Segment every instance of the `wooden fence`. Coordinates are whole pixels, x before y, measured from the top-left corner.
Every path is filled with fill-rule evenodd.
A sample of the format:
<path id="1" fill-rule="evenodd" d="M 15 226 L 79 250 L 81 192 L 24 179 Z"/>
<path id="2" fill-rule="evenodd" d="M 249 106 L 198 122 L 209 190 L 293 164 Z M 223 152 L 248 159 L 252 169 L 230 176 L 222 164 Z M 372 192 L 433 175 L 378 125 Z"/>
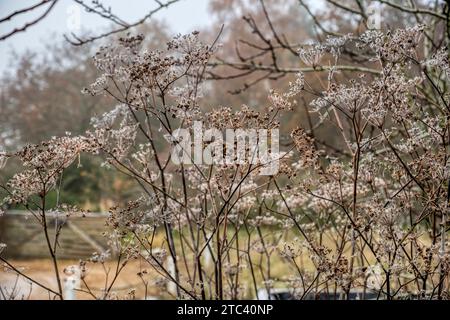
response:
<path id="1" fill-rule="evenodd" d="M 53 216 L 49 215 L 47 219 L 51 239 L 54 239 L 56 228 L 56 223 L 62 227 L 59 237 L 57 252 L 58 257 L 64 259 L 84 259 L 90 257 L 93 252 L 104 252 L 108 247 L 106 238 L 101 234 L 107 230 L 105 223 L 106 217 L 105 213 L 92 213 L 85 217 L 77 217 L 73 216 L 68 218 L 64 215 Z M 38 258 L 49 258 L 49 253 L 44 234 L 41 226 L 35 217 L 26 211 L 7 211 L 4 215 L 0 217 L 0 243 L 4 243 L 8 246 L 1 255 L 11 258 L 29 259 Z"/>

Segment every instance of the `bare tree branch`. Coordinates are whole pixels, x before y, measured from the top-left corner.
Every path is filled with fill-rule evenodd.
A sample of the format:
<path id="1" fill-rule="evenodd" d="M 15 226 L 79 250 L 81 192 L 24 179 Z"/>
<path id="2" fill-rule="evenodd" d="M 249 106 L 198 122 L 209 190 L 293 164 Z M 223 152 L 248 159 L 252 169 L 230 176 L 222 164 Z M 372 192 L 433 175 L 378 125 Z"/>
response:
<path id="1" fill-rule="evenodd" d="M 47 10 L 41 15 L 37 18 L 27 23 L 22 27 L 18 28 L 16 28 L 10 32 L 0 36 L 0 41 L 2 41 L 8 38 L 17 33 L 26 31 L 28 28 L 36 24 L 45 18 L 54 7 L 58 0 L 53 0 Z M 29 12 L 46 3 L 50 1 L 46 1 L 40 4 L 24 9 L 18 11 L 19 13 L 16 12 L 5 18 L 0 21 L 0 23 L 8 20 L 12 17 L 18 14 L 26 12 Z"/>

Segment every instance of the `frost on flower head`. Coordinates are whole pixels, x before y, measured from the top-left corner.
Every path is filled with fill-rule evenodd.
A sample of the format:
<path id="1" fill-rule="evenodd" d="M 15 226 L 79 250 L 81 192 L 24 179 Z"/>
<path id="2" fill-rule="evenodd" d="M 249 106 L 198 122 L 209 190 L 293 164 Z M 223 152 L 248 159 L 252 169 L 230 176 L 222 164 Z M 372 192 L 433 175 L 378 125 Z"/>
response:
<path id="1" fill-rule="evenodd" d="M 10 194 L 5 200 L 9 203 L 26 203 L 29 198 L 34 195 L 44 196 L 50 190 L 55 186 L 58 176 L 79 157 L 82 152 L 91 152 L 95 148 L 90 140 L 82 136 L 73 137 L 69 136 L 66 136 L 57 138 L 55 137 L 48 141 L 41 142 L 40 144 L 28 145 L 23 148 L 14 154 L 22 163 L 26 170 L 14 175 L 7 184 L 10 189 Z"/>
<path id="2" fill-rule="evenodd" d="M 304 89 L 305 83 L 304 75 L 301 71 L 296 74 L 295 81 L 291 82 L 289 82 L 289 88 L 288 92 L 285 93 L 286 98 L 292 98 L 296 96 L 298 94 Z"/>
<path id="3" fill-rule="evenodd" d="M 110 110 L 91 120 L 92 130 L 83 136 L 55 138 L 40 145 L 28 146 L 16 154 L 25 166 L 25 170 L 13 176 L 8 185 L 10 204 L 25 203 L 37 195 L 43 198 L 48 190 L 56 185 L 61 172 L 85 151 L 106 157 L 106 164 L 130 178 L 141 193 L 133 200 L 115 204 L 110 208 L 107 220 L 109 242 L 114 248 L 110 254 L 95 254 L 89 261 L 103 263 L 118 253 L 124 264 L 139 257 L 165 277 L 164 285 L 174 285 L 175 274 L 164 269 L 168 265 L 179 272 L 178 278 L 186 292 L 196 298 L 200 297 L 205 284 L 191 275 L 204 275 L 210 280 L 209 269 L 221 253 L 224 263 L 221 273 L 233 281 L 224 281 L 224 297 L 238 296 L 242 293 L 227 286 L 248 270 L 255 254 L 261 256 L 259 272 L 264 273 L 262 284 L 269 288 L 287 280 L 294 287 L 296 296 L 309 288 L 338 288 L 343 292 L 365 286 L 386 293 L 387 276 L 393 286 L 416 287 L 411 278 L 423 285 L 423 275 L 430 278 L 424 282 L 433 285 L 439 283 L 440 271 L 448 268 L 444 216 L 448 211 L 447 195 L 450 163 L 448 155 L 448 99 L 441 70 L 447 70 L 448 60 L 443 49 L 422 60 L 417 54 L 423 30 L 421 26 L 388 32 L 368 31 L 359 36 L 328 37 L 324 42 L 299 49 L 299 59 L 309 66 L 299 69 L 286 91 L 270 90 L 269 104 L 258 109 L 244 103 L 236 109 L 228 106 L 202 110 L 202 74 L 214 50 L 198 41 L 198 33 L 174 37 L 163 50 L 144 50 L 141 37 L 124 38 L 114 45 L 103 47 L 95 59 L 102 76 L 87 90 L 92 94 L 109 93 L 118 103 Z M 222 133 L 228 129 L 287 129 L 277 115 L 291 112 L 298 103 L 294 100 L 300 93 L 306 104 L 308 130 L 298 127 L 284 140 L 280 140 L 282 151 L 271 150 L 271 155 L 281 158 L 277 175 L 261 176 L 250 159 L 233 162 L 176 166 L 158 142 L 163 141 L 167 148 L 177 145 L 172 128 L 185 128 L 195 137 L 194 121 L 201 120 L 205 129 L 216 128 Z M 283 270 L 295 270 L 280 280 L 265 267 L 280 259 Z M 305 83 L 306 73 L 320 71 L 321 81 Z M 346 59 L 347 49 L 356 57 L 360 52 L 365 64 Z M 214 146 L 215 139 L 203 136 L 199 146 Z M 380 285 L 374 286 L 372 264 L 377 266 Z M 187 272 L 193 256 L 195 273 Z M 425 72 L 439 85 L 431 87 Z M 63 207 L 45 210 L 52 215 Z M 245 130 L 235 136 L 245 141 Z M 436 244 L 428 244 L 433 236 Z M 169 137 L 167 144 L 161 137 Z"/>
<path id="4" fill-rule="evenodd" d="M 309 66 L 315 67 L 319 65 L 321 59 L 324 53 L 324 49 L 321 45 L 316 45 L 309 48 L 301 48 L 298 50 L 298 54 L 303 63 L 304 63 Z"/>
<path id="5" fill-rule="evenodd" d="M 91 118 L 91 123 L 95 129 L 111 129 L 114 125 L 116 121 L 117 118 L 122 117 L 124 122 L 131 115 L 126 105 L 122 104 L 120 104 L 110 111 L 106 112 L 99 117 L 95 117 Z"/>
<path id="6" fill-rule="evenodd" d="M 294 145 L 298 152 L 303 167 L 316 166 L 318 159 L 318 154 L 315 148 L 314 143 L 314 139 L 307 135 L 307 134 L 303 129 L 299 128 L 293 130 L 291 134 L 292 139 L 294 143 Z"/>

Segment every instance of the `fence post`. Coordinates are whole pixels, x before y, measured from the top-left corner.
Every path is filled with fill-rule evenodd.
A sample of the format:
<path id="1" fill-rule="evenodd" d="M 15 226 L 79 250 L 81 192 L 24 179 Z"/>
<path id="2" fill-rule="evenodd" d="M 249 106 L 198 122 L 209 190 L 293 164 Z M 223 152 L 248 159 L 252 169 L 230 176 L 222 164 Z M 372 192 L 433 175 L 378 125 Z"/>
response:
<path id="1" fill-rule="evenodd" d="M 80 289 L 81 277 L 81 272 L 80 267 L 76 265 L 72 265 L 64 269 L 64 273 L 68 276 L 64 278 L 64 290 L 63 295 L 65 300 L 76 300 L 76 289 Z"/>

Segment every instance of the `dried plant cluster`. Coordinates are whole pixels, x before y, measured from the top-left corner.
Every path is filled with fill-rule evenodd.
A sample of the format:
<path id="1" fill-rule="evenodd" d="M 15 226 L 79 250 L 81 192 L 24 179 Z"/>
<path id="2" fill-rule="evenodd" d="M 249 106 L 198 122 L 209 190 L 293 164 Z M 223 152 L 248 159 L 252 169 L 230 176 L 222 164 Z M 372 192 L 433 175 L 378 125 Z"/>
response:
<path id="1" fill-rule="evenodd" d="M 447 89 L 450 73 L 448 50 L 436 47 L 429 55 L 422 55 L 425 26 L 416 26 L 389 32 L 367 31 L 358 36 L 349 34 L 299 49 L 298 60 L 314 70 L 327 70 L 328 76 L 319 91 L 302 72 L 297 73 L 287 92 L 269 91 L 267 106 L 256 109 L 248 106 L 207 108 L 201 101 L 207 90 L 204 78 L 218 44 L 205 45 L 200 42 L 197 33 L 175 37 L 164 51 L 145 51 L 140 48 L 143 36 L 131 36 L 101 48 L 94 59 L 101 76 L 83 91 L 90 95 L 106 94 L 118 101 L 115 108 L 92 121 L 92 129 L 82 136 L 66 136 L 26 147 L 14 154 L 1 153 L 0 164 L 9 158 L 18 158 L 25 168 L 2 187 L 9 194 L 4 201 L 11 204 L 22 204 L 31 211 L 43 227 L 54 264 L 58 288 L 45 288 L 58 297 L 64 298 L 58 269 L 57 240 L 48 236 L 46 217 L 57 212 L 76 212 L 75 208 L 48 208 L 45 203 L 46 195 L 58 188 L 64 169 L 80 160 L 82 153 L 95 154 L 104 158 L 104 167 L 132 178 L 142 189 L 134 201 L 111 207 L 107 221 L 112 252 L 95 254 L 90 261 L 81 263 L 83 280 L 89 269 L 89 263 L 104 263 L 107 258 L 117 259 L 117 269 L 103 290 L 95 291 L 86 286 L 79 287 L 96 298 L 115 298 L 115 280 L 129 261 L 140 258 L 146 265 L 139 273 L 143 278 L 149 268 L 158 274 L 151 284 L 172 286 L 174 297 L 189 299 L 234 299 L 254 297 L 260 287 L 270 291 L 278 287 L 288 287 L 297 299 L 322 292 L 339 292 L 344 299 L 353 291 L 376 292 L 382 299 L 398 299 L 413 295 L 420 298 L 448 298 L 450 261 L 448 240 L 450 101 Z M 175 165 L 170 162 L 169 146 L 177 142 L 168 138 L 176 128 L 192 128 L 193 120 L 218 129 L 282 129 L 279 116 L 295 112 L 296 98 L 314 96 L 307 110 L 317 118 L 317 127 L 326 123 L 334 126 L 343 147 L 340 153 L 331 155 L 316 143 L 312 130 L 300 127 L 291 132 L 292 146 L 279 154 L 280 172 L 273 176 L 258 176 L 259 166 L 251 163 L 220 165 Z M 341 53 L 347 47 L 368 59 L 373 67 L 373 71 L 354 73 L 350 81 L 339 78 Z M 163 243 L 156 241 L 158 232 L 164 234 Z M 7 267 L 18 272 L 12 265 L 2 258 Z"/>

